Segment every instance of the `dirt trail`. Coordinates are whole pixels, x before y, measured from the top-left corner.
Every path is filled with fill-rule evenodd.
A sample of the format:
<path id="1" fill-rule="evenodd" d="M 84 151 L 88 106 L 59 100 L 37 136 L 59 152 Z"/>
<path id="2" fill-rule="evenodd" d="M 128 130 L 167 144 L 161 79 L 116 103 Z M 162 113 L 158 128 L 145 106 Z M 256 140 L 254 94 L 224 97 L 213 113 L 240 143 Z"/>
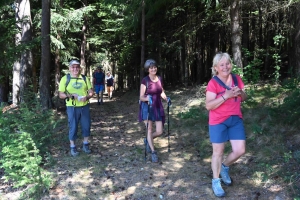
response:
<path id="1" fill-rule="evenodd" d="M 170 140 L 171 152 L 168 151 L 167 125 L 164 135 L 154 141 L 160 161 L 159 163 L 144 162 L 144 151 L 143 138 L 145 134 L 145 127 L 137 121 L 138 106 L 136 93 L 128 92 L 126 93 L 116 93 L 112 101 L 105 98 L 104 105 L 98 105 L 93 98 L 91 102 L 92 128 L 91 146 L 92 154 L 88 155 L 82 153 L 77 157 L 73 158 L 68 155 L 68 144 L 66 132 L 62 132 L 63 144 L 52 151 L 56 164 L 50 168 L 56 180 L 49 193 L 42 199 L 81 200 L 89 199 L 94 200 L 146 200 L 167 199 L 171 200 L 216 199 L 213 194 L 211 188 L 210 151 L 204 158 L 196 147 L 197 141 L 203 139 L 198 131 L 205 131 L 206 126 L 193 124 L 189 132 L 184 128 L 181 120 L 177 119 L 176 113 L 180 112 L 186 104 L 182 102 L 173 101 L 173 105 L 171 109 L 171 135 Z M 247 173 L 249 158 L 245 157 L 239 161 L 241 165 L 234 166 L 233 175 L 234 185 L 230 187 L 223 186 L 228 195 L 224 199 L 243 199 L 248 200 L 261 199 L 284 200 L 288 199 L 282 191 L 280 191 L 281 186 L 277 186 L 279 193 L 269 188 L 255 188 Z M 187 94 L 182 93 L 182 98 Z"/>

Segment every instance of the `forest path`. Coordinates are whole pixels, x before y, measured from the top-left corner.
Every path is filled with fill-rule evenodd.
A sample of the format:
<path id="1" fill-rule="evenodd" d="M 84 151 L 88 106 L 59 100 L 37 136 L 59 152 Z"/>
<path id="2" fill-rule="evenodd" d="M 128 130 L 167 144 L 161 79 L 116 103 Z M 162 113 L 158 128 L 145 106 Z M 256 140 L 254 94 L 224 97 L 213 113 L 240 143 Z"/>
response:
<path id="1" fill-rule="evenodd" d="M 68 140 L 64 145 L 63 152 L 56 156 L 57 162 L 52 171 L 57 174 L 57 182 L 45 199 L 60 199 L 69 200 L 73 199 L 114 200 L 124 199 L 129 200 L 146 200 L 167 199 L 171 200 L 216 199 L 211 189 L 211 181 L 212 175 L 210 166 L 211 146 L 201 149 L 197 142 L 208 138 L 207 125 L 179 119 L 178 114 L 191 105 L 197 105 L 198 101 L 193 99 L 189 90 L 169 92 L 175 99 L 170 110 L 170 152 L 168 152 L 168 128 L 166 124 L 164 135 L 154 140 L 154 142 L 159 158 L 159 163 L 151 163 L 149 154 L 147 161 L 144 160 L 144 148 L 145 126 L 138 122 L 138 92 L 116 92 L 112 101 L 105 96 L 104 105 L 98 105 L 95 98 L 91 100 L 92 136 L 90 141 L 93 152 L 89 155 L 82 153 L 77 157 L 73 158 L 68 155 Z M 235 184 L 230 187 L 224 186 L 227 195 L 224 199 L 240 199 L 250 200 L 257 199 L 288 200 L 284 192 L 278 192 L 282 187 L 274 183 L 271 187 L 257 188 L 249 176 L 251 165 L 256 163 L 251 162 L 252 157 L 245 154 L 232 168 L 232 178 Z"/>
<path id="2" fill-rule="evenodd" d="M 178 200 L 198 200 L 217 199 L 211 189 L 211 180 L 212 176 L 210 164 L 211 150 L 207 132 L 207 123 L 198 122 L 191 118 L 187 119 L 180 118 L 179 114 L 184 112 L 193 105 L 200 106 L 203 102 L 203 94 L 199 95 L 194 91 L 181 89 L 167 92 L 171 95 L 173 104 L 170 110 L 170 152 L 168 152 L 168 128 L 166 124 L 164 134 L 153 141 L 159 156 L 159 163 L 150 163 L 150 154 L 147 161 L 144 160 L 144 148 L 145 126 L 138 122 L 138 92 L 115 92 L 112 101 L 105 96 L 104 105 L 98 105 L 95 98 L 91 99 L 90 104 L 92 122 L 90 142 L 92 153 L 88 154 L 81 152 L 81 137 L 77 141 L 77 146 L 80 153 L 79 157 L 70 157 L 69 152 L 69 143 L 67 139 L 67 119 L 64 117 L 65 124 L 53 139 L 58 139 L 58 145 L 52 148 L 53 163 L 45 169 L 52 172 L 54 183 L 49 191 L 41 200 L 155 200 L 159 199 Z M 284 190 L 285 186 L 277 185 L 275 181 L 271 183 L 265 183 L 266 187 L 256 187 L 255 180 L 249 178 L 255 173 L 250 167 L 258 164 L 253 161 L 253 156 L 246 154 L 231 167 L 231 176 L 233 180 L 233 186 L 224 186 L 227 196 L 221 199 L 230 200 L 290 200 Z M 6 194 L 7 200 L 17 199 Z M 201 146 L 203 140 L 207 141 L 205 146 Z M 60 113 L 65 117 L 65 112 Z M 82 133 L 79 129 L 78 136 Z M 167 107 L 164 101 L 165 108 Z"/>

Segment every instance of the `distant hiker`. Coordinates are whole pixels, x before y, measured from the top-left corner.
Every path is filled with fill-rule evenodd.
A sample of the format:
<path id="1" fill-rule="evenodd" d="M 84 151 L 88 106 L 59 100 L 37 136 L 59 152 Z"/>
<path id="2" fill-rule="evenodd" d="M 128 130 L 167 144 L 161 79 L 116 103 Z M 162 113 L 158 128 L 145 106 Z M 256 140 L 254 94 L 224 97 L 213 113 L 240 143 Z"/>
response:
<path id="1" fill-rule="evenodd" d="M 152 162 L 158 162 L 158 158 L 157 153 L 154 148 L 153 139 L 159 136 L 163 133 L 163 126 L 165 122 L 165 115 L 163 106 L 161 98 L 167 101 L 167 98 L 163 88 L 163 83 L 161 79 L 157 74 L 157 63 L 152 59 L 150 59 L 145 62 L 144 67 L 147 72 L 149 72 L 149 75 L 143 78 L 140 88 L 140 102 L 141 100 L 139 115 L 139 122 L 143 121 L 148 128 L 147 133 L 147 138 L 143 139 L 148 153 L 151 153 Z M 152 122 L 155 122 L 156 130 L 157 131 L 153 132 L 152 127 Z"/>
<path id="2" fill-rule="evenodd" d="M 212 156 L 211 165 L 213 173 L 212 188 L 215 196 L 220 197 L 225 196 L 225 192 L 222 187 L 220 181 L 222 180 L 225 185 L 231 185 L 232 181 L 229 175 L 229 166 L 241 157 L 245 153 L 246 147 L 245 139 L 246 139 L 241 110 L 241 102 L 246 100 L 247 96 L 244 91 L 244 84 L 240 76 L 231 74 L 233 66 L 232 61 L 228 53 L 218 53 L 214 56 L 213 61 L 212 72 L 214 76 L 209 82 L 206 89 L 206 107 L 209 112 L 209 130 L 210 140 L 212 144 L 213 151 Z M 223 160 L 224 149 L 226 141 L 230 141 L 232 149 L 232 152 Z M 237 85 L 235 85 L 235 79 L 237 80 Z M 221 174 L 221 180 L 219 177 Z"/>
<path id="3" fill-rule="evenodd" d="M 100 65 L 98 68 L 97 66 L 97 70 L 93 73 L 93 81 L 95 92 L 97 95 L 97 99 L 98 105 L 102 104 L 103 102 L 103 95 L 105 79 L 105 75 L 102 70 L 102 68 Z M 99 95 L 100 92 L 100 97 Z"/>
<path id="4" fill-rule="evenodd" d="M 105 81 L 106 79 L 107 91 L 109 100 L 110 99 L 112 99 L 112 94 L 114 87 L 114 78 L 109 71 L 106 73 Z"/>
<path id="5" fill-rule="evenodd" d="M 92 86 L 89 79 L 79 73 L 81 70 L 79 61 L 73 59 L 69 64 L 69 69 L 70 73 L 62 77 L 59 86 L 59 97 L 66 100 L 69 130 L 70 149 L 70 153 L 72 156 L 76 156 L 79 154 L 76 148 L 75 142 L 77 138 L 77 132 L 79 123 L 80 121 L 83 139 L 83 145 L 82 150 L 86 153 L 91 153 L 89 146 L 89 141 L 88 141 L 90 134 L 91 121 L 90 117 L 89 100 L 93 95 L 93 91 Z"/>

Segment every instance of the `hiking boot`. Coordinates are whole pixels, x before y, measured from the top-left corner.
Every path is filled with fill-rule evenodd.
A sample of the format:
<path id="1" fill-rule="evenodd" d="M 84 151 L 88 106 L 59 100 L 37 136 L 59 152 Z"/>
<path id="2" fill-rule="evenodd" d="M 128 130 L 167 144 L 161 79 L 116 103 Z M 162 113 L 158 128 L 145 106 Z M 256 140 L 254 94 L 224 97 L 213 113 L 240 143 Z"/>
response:
<path id="1" fill-rule="evenodd" d="M 220 197 L 224 197 L 225 195 L 226 194 L 221 185 L 221 181 L 220 180 L 222 179 L 218 178 L 214 178 L 216 179 L 212 179 L 212 189 L 214 193 L 215 196 Z"/>
<path id="2" fill-rule="evenodd" d="M 100 102 L 98 100 L 98 105 L 100 105 Z"/>
<path id="3" fill-rule="evenodd" d="M 148 143 L 147 138 L 144 138 L 144 143 L 146 146 L 146 151 L 147 153 L 151 153 L 152 150 L 151 149 Z"/>
<path id="4" fill-rule="evenodd" d="M 112 100 L 112 97 L 110 97 L 110 100 Z"/>
<path id="5" fill-rule="evenodd" d="M 229 167 L 225 166 L 222 164 L 221 166 L 221 170 L 220 172 L 221 178 L 224 184 L 227 185 L 231 185 L 232 183 L 231 179 L 229 175 Z"/>
<path id="6" fill-rule="evenodd" d="M 155 152 L 154 150 L 151 154 L 152 158 L 152 162 L 155 163 L 159 162 L 158 161 L 158 158 L 156 150 Z"/>
<path id="7" fill-rule="evenodd" d="M 79 153 L 76 148 L 77 147 L 71 147 L 70 152 L 71 156 L 75 156 L 74 157 L 79 155 Z"/>
<path id="8" fill-rule="evenodd" d="M 91 151 L 89 148 L 89 144 L 83 144 L 82 150 L 86 153 L 88 154 L 92 152 Z"/>

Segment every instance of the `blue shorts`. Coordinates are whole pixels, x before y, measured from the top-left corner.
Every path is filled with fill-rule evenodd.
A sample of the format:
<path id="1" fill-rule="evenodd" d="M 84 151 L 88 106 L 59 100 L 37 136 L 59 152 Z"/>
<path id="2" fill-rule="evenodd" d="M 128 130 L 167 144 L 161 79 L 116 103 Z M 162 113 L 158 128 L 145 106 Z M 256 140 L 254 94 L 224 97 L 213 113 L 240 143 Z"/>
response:
<path id="1" fill-rule="evenodd" d="M 209 125 L 209 131 L 210 139 L 211 143 L 222 143 L 226 142 L 230 140 L 245 140 L 246 138 L 246 136 L 243 123 L 243 119 L 242 119 L 238 116 L 230 116 L 230 117 L 220 124 L 214 125 Z"/>
<path id="2" fill-rule="evenodd" d="M 147 120 L 154 121 L 162 121 L 162 119 L 159 108 L 158 107 L 157 112 L 158 116 L 155 116 L 153 112 L 153 110 L 154 108 L 151 109 L 150 107 L 149 117 L 148 114 L 148 104 L 144 102 L 142 102 L 141 109 L 142 115 L 142 119 L 143 121 L 149 119 Z"/>
<path id="3" fill-rule="evenodd" d="M 94 85 L 94 87 L 96 94 L 99 94 L 100 91 L 101 93 L 104 89 L 104 85 Z"/>

